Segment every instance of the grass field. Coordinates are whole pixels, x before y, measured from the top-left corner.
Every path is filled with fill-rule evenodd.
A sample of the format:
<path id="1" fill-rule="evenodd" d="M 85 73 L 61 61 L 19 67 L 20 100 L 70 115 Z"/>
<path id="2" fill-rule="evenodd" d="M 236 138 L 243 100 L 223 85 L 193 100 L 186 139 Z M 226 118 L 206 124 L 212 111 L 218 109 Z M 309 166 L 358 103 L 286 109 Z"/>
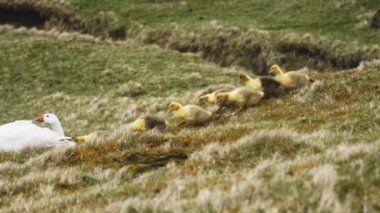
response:
<path id="1" fill-rule="evenodd" d="M 16 153 L 6 152 L 0 153 L 0 212 L 49 212 L 53 211 L 76 212 L 239 212 L 266 211 L 373 212 L 380 211 L 380 110 L 380 60 L 375 58 L 380 40 L 380 31 L 370 28 L 366 23 L 379 7 L 377 1 L 370 0 L 360 1 L 337 0 L 331 1 L 255 1 L 234 0 L 230 1 L 126 1 L 116 0 L 108 1 L 66 0 L 61 2 L 75 9 L 83 16 L 93 16 L 102 11 L 112 11 L 128 29 L 128 39 L 119 41 L 106 40 L 73 32 L 48 31 L 0 26 L 0 124 L 22 119 L 31 119 L 44 112 L 57 113 L 67 136 L 83 135 L 96 130 L 106 130 L 109 135 L 71 148 L 43 149 L 29 149 Z M 316 81 L 309 87 L 293 91 L 279 98 L 266 100 L 236 116 L 226 115 L 202 127 L 182 128 L 171 128 L 165 132 L 149 131 L 142 133 L 132 133 L 125 127 L 129 122 L 146 113 L 156 114 L 167 119 L 172 126 L 179 122 L 168 112 L 168 105 L 172 100 L 184 103 L 196 103 L 198 95 L 219 85 L 238 85 L 239 73 L 256 71 L 244 69 L 244 62 L 220 65 L 227 53 L 218 55 L 222 59 L 204 55 L 204 51 L 176 51 L 173 44 L 196 44 L 213 40 L 216 32 L 230 33 L 237 32 L 245 39 L 255 36 L 252 40 L 266 48 L 273 48 L 266 43 L 303 38 L 306 32 L 313 38 L 300 42 L 312 42 L 313 47 L 320 45 L 334 51 L 329 57 L 341 60 L 363 52 L 370 61 L 363 62 L 356 68 L 323 72 L 311 69 L 309 74 Z M 321 60 L 312 56 L 297 62 L 298 57 L 288 56 L 286 66 L 302 68 L 302 63 Z M 242 45 L 235 39 L 229 46 Z M 269 56 L 276 60 L 277 55 L 270 52 Z"/>

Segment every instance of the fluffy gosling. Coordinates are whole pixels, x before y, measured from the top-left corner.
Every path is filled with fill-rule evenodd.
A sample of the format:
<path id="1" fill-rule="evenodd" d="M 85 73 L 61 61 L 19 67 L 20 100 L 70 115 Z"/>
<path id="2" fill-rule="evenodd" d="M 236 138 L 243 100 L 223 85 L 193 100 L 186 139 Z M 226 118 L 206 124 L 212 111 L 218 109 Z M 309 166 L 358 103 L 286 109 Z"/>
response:
<path id="1" fill-rule="evenodd" d="M 94 140 L 99 137 L 101 137 L 107 135 L 107 132 L 102 130 L 97 130 L 99 131 L 95 131 L 87 135 L 84 135 L 75 137 L 75 142 L 79 144 L 82 143 L 88 142 L 89 141 Z"/>
<path id="2" fill-rule="evenodd" d="M 264 92 L 260 91 L 255 91 L 248 87 L 239 87 L 230 92 L 222 92 L 217 94 L 217 103 L 220 107 L 227 106 L 234 106 L 239 107 L 238 112 L 237 110 L 234 114 L 238 113 L 250 106 L 253 106 L 260 102 L 264 95 Z"/>
<path id="3" fill-rule="evenodd" d="M 263 98 L 265 99 L 273 97 L 277 97 L 283 93 L 284 93 L 284 88 L 281 83 L 276 80 L 275 78 L 267 76 L 264 76 L 257 78 L 254 79 L 248 75 L 244 73 L 240 74 L 239 83 L 251 88 L 255 91 L 260 91 L 264 92 L 264 96 Z"/>
<path id="4" fill-rule="evenodd" d="M 179 118 L 184 120 L 177 126 L 181 126 L 185 124 L 188 125 L 200 125 L 205 123 L 209 121 L 212 117 L 212 112 L 206 110 L 196 105 L 186 105 L 184 106 L 179 103 L 175 102 L 171 102 L 169 106 L 169 110 L 173 112 L 175 117 Z"/>
<path id="5" fill-rule="evenodd" d="M 309 84 L 314 81 L 312 80 L 311 80 L 307 74 L 301 71 L 294 71 L 284 72 L 277 64 L 271 66 L 269 74 L 274 74 L 277 76 L 274 78 L 287 88 L 298 88 Z"/>
<path id="6" fill-rule="evenodd" d="M 165 129 L 167 126 L 165 120 L 159 117 L 151 115 L 146 115 L 137 119 L 129 125 L 129 128 L 133 131 L 139 132 L 152 129 L 156 129 L 161 131 Z"/>
<path id="7" fill-rule="evenodd" d="M 209 104 L 216 104 L 217 100 L 216 99 L 216 95 L 221 92 L 229 92 L 233 90 L 233 88 L 231 87 L 226 87 L 218 89 L 211 93 L 205 94 L 201 96 L 200 96 L 198 100 L 200 105 Z"/>

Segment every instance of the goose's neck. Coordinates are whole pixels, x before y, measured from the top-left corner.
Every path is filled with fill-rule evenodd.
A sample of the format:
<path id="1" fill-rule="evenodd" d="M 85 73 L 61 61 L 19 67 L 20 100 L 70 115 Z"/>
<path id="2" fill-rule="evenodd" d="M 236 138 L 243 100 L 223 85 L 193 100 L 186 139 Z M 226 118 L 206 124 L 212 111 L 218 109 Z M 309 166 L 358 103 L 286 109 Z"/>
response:
<path id="1" fill-rule="evenodd" d="M 257 78 L 253 79 L 252 77 L 248 76 L 249 81 L 254 81 L 259 79 Z"/>
<path id="2" fill-rule="evenodd" d="M 62 127 L 59 121 L 53 124 L 51 124 L 51 129 L 55 132 L 63 136 L 64 136 L 64 132 Z"/>
<path id="3" fill-rule="evenodd" d="M 277 75 L 282 76 L 284 75 L 284 73 L 282 69 L 278 67 L 277 70 Z"/>

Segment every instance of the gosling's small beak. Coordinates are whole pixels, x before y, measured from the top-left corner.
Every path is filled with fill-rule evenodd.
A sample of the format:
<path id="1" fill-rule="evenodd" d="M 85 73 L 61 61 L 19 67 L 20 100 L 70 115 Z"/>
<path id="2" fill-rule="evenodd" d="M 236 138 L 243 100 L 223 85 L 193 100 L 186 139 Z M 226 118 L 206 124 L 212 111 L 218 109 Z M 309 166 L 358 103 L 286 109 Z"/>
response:
<path id="1" fill-rule="evenodd" d="M 44 122 L 44 115 L 41 115 L 37 116 L 35 120 L 39 122 Z"/>

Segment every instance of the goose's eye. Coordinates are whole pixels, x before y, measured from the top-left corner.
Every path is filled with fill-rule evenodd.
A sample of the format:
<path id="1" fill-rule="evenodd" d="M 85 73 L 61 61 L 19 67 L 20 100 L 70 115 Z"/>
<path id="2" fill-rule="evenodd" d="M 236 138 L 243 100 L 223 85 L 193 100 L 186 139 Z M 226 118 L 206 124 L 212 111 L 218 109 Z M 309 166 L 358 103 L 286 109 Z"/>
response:
<path id="1" fill-rule="evenodd" d="M 49 117 L 49 115 L 46 115 L 46 117 Z"/>

